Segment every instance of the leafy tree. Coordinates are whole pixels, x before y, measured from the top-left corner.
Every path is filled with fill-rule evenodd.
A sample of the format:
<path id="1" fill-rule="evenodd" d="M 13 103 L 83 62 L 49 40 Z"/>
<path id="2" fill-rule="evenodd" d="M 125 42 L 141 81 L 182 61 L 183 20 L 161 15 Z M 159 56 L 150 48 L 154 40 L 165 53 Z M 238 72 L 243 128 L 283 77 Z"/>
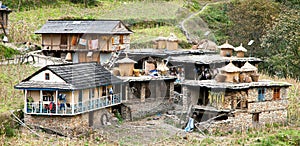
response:
<path id="1" fill-rule="evenodd" d="M 262 41 L 261 47 L 264 49 L 262 53 L 264 54 L 265 62 L 261 67 L 267 72 L 272 75 L 276 75 L 282 77 L 287 77 L 289 76 L 297 79 L 298 81 L 300 78 L 300 20 L 300 11 L 293 9 L 282 8 L 282 12 L 280 13 L 279 18 L 275 21 L 273 26 L 269 27 L 266 34 L 262 37 L 261 41 Z"/>
<path id="2" fill-rule="evenodd" d="M 230 43 L 236 46 L 240 44 L 240 43 L 247 44 L 250 40 L 254 40 L 255 43 L 249 48 L 248 46 L 248 50 L 251 54 L 252 51 L 255 55 L 258 51 L 259 53 L 260 37 L 267 33 L 263 30 L 265 30 L 266 26 L 272 24 L 272 21 L 278 16 L 279 12 L 279 4 L 274 2 L 270 0 L 238 0 L 231 2 L 228 6 L 228 16 L 232 23 L 229 27 L 228 32 Z"/>

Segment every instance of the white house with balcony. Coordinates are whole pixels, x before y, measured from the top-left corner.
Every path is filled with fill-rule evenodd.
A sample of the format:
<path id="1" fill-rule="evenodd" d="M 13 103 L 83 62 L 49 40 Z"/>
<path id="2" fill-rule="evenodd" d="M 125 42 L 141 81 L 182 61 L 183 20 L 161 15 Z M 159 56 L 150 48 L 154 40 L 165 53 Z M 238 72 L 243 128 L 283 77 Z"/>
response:
<path id="1" fill-rule="evenodd" d="M 24 92 L 24 103 L 25 123 L 32 125 L 37 125 L 49 127 L 49 123 L 55 123 L 55 122 L 67 124 L 61 126 L 53 125 L 53 127 L 71 127 L 75 128 L 76 123 L 86 123 L 82 125 L 94 126 L 103 124 L 107 118 L 102 110 L 111 111 L 111 107 L 121 104 L 122 98 L 122 80 L 114 76 L 107 70 L 99 64 L 91 62 L 89 63 L 54 65 L 49 65 L 42 68 L 15 86 L 16 89 L 22 89 Z"/>

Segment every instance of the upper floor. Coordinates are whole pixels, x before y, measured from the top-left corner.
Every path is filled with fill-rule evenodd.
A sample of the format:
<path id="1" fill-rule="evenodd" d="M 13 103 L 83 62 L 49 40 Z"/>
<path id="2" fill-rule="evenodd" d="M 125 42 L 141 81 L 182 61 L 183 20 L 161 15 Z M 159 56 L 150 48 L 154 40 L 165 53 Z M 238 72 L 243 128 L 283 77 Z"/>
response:
<path id="1" fill-rule="evenodd" d="M 122 21 L 118 20 L 49 20 L 38 30 L 34 33 L 42 35 L 42 42 L 43 50 L 77 51 L 96 51 L 109 52 L 120 49 L 125 49 L 130 47 L 130 34 L 133 33 Z"/>

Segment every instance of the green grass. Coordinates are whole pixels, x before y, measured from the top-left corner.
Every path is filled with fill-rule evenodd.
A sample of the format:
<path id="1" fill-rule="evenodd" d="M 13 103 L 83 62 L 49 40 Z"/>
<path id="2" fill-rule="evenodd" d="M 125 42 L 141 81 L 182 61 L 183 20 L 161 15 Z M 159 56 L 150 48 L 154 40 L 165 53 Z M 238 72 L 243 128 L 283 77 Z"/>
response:
<path id="1" fill-rule="evenodd" d="M 30 75 L 35 71 L 38 69 L 36 68 L 35 68 L 30 65 L 10 65 L 6 66 L 0 66 L 0 113 L 10 110 L 20 109 L 24 103 L 23 92 L 19 90 L 14 89 L 14 86 Z"/>
<path id="2" fill-rule="evenodd" d="M 178 1 L 171 1 L 167 2 L 161 1 L 154 2 L 150 1 L 142 1 L 128 2 L 124 2 L 117 6 L 116 6 L 114 10 L 108 12 L 101 15 L 102 18 L 113 19 L 120 19 L 124 20 L 129 19 L 148 20 L 167 19 L 176 19 L 176 15 L 178 11 L 179 8 L 183 6 L 183 1 L 182 1 L 176 0 Z"/>

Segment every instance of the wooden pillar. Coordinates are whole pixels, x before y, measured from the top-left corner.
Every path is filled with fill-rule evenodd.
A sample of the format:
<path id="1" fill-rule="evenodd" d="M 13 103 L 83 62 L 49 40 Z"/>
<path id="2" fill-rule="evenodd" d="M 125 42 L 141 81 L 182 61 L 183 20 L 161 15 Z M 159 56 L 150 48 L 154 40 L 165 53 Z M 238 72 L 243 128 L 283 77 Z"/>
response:
<path id="1" fill-rule="evenodd" d="M 24 93 L 25 91 L 24 96 L 24 113 L 27 113 L 27 103 L 28 105 L 27 100 L 27 90 L 25 89 Z"/>
<path id="2" fill-rule="evenodd" d="M 162 93 L 161 89 L 164 84 L 161 83 L 164 81 L 157 81 L 156 80 L 155 85 L 154 89 L 155 87 L 155 92 L 156 98 L 160 98 L 164 95 L 162 95 L 163 91 Z"/>
<path id="3" fill-rule="evenodd" d="M 128 99 L 129 94 L 130 94 L 129 90 L 129 86 L 125 85 L 125 101 L 129 100 Z M 122 93 L 122 92 L 121 91 L 121 93 Z"/>
<path id="4" fill-rule="evenodd" d="M 74 103 L 75 105 L 74 100 L 74 91 L 72 91 L 72 97 L 71 101 L 72 105 L 72 114 L 74 114 L 74 108 L 75 107 Z"/>
<path id="5" fill-rule="evenodd" d="M 40 105 L 39 104 L 40 107 L 40 113 L 42 113 L 43 109 L 43 94 L 41 89 L 40 92 L 40 103 L 39 101 Z"/>
<path id="6" fill-rule="evenodd" d="M 119 86 L 120 90 L 119 97 L 119 101 L 121 104 L 123 96 L 122 87 L 124 85 L 120 84 Z"/>
<path id="7" fill-rule="evenodd" d="M 173 96 L 174 98 L 174 82 L 170 82 L 170 90 L 166 92 L 170 92 L 170 97 L 169 98 L 170 100 Z"/>
<path id="8" fill-rule="evenodd" d="M 58 90 L 56 90 L 55 95 L 55 99 L 56 111 L 56 115 L 58 112 L 58 97 L 57 99 L 58 95 Z M 66 107 L 65 106 L 65 108 L 66 108 Z"/>
<path id="9" fill-rule="evenodd" d="M 188 96 L 188 92 L 187 94 L 188 90 L 186 86 L 183 86 L 182 89 L 183 97 L 182 101 L 183 99 L 182 103 L 183 101 L 183 109 L 186 110 L 188 109 L 188 101 L 187 101 L 189 97 L 186 96 Z"/>
<path id="10" fill-rule="evenodd" d="M 146 85 L 145 84 L 147 83 L 141 83 L 141 94 L 139 95 L 141 95 L 140 99 L 141 97 L 141 102 L 145 102 L 146 90 Z"/>

